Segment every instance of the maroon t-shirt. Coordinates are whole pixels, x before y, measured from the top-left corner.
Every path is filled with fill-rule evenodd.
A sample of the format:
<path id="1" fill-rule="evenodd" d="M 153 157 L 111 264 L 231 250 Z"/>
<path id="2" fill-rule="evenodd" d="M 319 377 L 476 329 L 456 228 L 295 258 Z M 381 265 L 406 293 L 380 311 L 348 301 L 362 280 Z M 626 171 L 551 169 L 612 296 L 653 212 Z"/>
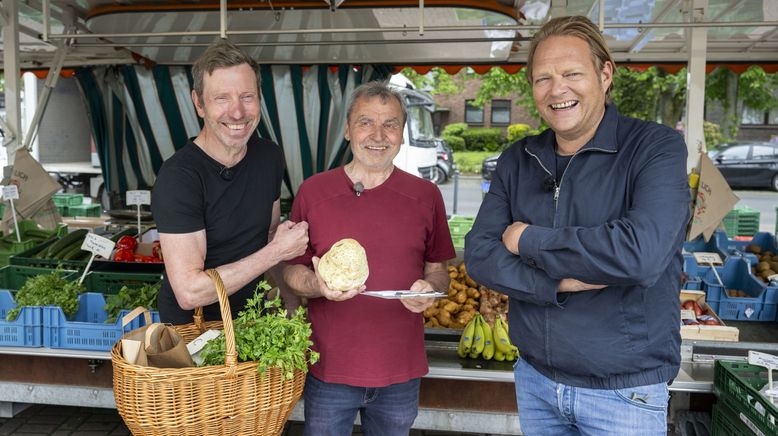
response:
<path id="1" fill-rule="evenodd" d="M 369 276 L 366 283 L 367 290 L 384 290 L 407 289 L 418 279 L 423 278 L 425 262 L 443 262 L 456 257 L 446 220 L 445 207 L 439 190 L 435 185 L 396 168 L 384 183 L 374 189 L 365 189 L 358 198 L 342 167 L 312 176 L 302 184 L 293 204 L 291 221 L 308 221 L 310 242 L 308 252 L 289 263 L 311 265 L 311 256 L 321 257 L 336 242 L 344 238 L 354 238 L 365 248 L 369 267 Z M 382 387 L 420 377 L 428 372 L 424 343 L 423 317 L 406 309 L 399 301 L 359 295 L 345 302 L 333 302 L 323 298 L 310 299 L 308 304 L 309 316 L 312 324 L 314 349 L 321 353 L 321 360 L 311 368 L 312 375 L 326 382 L 366 387 Z"/>

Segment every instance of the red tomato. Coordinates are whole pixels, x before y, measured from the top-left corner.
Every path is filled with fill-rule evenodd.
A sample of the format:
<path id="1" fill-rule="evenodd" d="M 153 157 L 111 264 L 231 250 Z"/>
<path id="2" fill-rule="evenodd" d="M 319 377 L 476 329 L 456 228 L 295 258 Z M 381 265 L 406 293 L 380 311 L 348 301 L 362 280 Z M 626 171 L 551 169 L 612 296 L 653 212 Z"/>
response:
<path id="1" fill-rule="evenodd" d="M 131 251 L 135 250 L 137 246 L 137 240 L 133 237 L 126 235 L 122 236 L 116 244 L 117 249 L 127 249 Z"/>
<path id="2" fill-rule="evenodd" d="M 134 253 L 129 249 L 118 249 L 114 255 L 113 260 L 119 262 L 135 262 Z"/>

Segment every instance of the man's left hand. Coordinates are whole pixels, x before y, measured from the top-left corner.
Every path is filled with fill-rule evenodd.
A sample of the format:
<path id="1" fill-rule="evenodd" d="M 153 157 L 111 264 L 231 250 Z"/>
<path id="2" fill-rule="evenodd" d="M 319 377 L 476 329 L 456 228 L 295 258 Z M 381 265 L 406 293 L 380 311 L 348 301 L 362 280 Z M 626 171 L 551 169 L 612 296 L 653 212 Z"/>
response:
<path id="1" fill-rule="evenodd" d="M 521 236 L 523 232 L 529 225 L 525 223 L 520 221 L 516 221 L 505 229 L 502 236 L 502 241 L 506 249 L 515 255 L 519 255 L 519 241 Z"/>
<path id="2" fill-rule="evenodd" d="M 399 301 L 410 311 L 416 313 L 421 313 L 433 304 L 435 300 L 434 298 L 406 298 Z M 410 289 L 411 291 L 422 292 L 434 292 L 435 290 L 429 282 L 419 279 L 414 282 Z"/>

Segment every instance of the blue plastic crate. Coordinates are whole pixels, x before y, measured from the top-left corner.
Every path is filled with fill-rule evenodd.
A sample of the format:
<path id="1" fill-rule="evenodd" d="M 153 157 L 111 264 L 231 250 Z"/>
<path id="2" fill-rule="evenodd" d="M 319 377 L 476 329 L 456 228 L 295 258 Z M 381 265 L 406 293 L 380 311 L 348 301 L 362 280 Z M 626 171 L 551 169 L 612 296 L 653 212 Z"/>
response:
<path id="1" fill-rule="evenodd" d="M 103 294 L 89 292 L 79 295 L 79 308 L 76 314 L 70 319 L 66 318 L 61 308 L 57 306 L 43 307 L 43 343 L 45 347 L 56 348 L 101 351 L 109 351 L 115 342 L 119 340 L 124 332 L 134 330 L 146 324 L 142 316 L 138 317 L 130 322 L 123 330 L 121 324 L 121 317 L 128 312 L 121 312 L 115 323 L 105 323 L 109 315 L 104 308 L 106 302 Z M 159 322 L 159 312 L 151 311 L 152 321 Z"/>
<path id="2" fill-rule="evenodd" d="M 22 308 L 16 320 L 12 321 L 7 321 L 6 319 L 8 312 L 16 307 L 16 303 L 10 291 L 6 290 L 0 290 L 0 346 L 19 347 L 42 347 L 42 308 L 37 306 L 35 307 L 28 306 Z"/>
<path id="3" fill-rule="evenodd" d="M 765 321 L 776 321 L 776 309 L 778 302 L 778 288 L 768 287 L 752 274 L 749 261 L 742 257 L 731 257 L 726 262 L 724 266 L 716 269 L 720 276 L 724 286 L 719 285 L 713 271 L 709 271 L 703 279 L 706 295 L 706 303 L 724 320 Z M 744 292 L 749 297 L 731 297 L 727 295 L 726 290 L 735 290 Z"/>
<path id="4" fill-rule="evenodd" d="M 685 253 L 691 254 L 699 252 L 705 252 L 718 253 L 723 261 L 730 253 L 725 248 L 728 240 L 727 235 L 724 231 L 716 230 L 709 241 L 705 241 L 703 237 L 700 236 L 690 241 L 685 241 L 683 244 L 683 252 Z"/>
<path id="5" fill-rule="evenodd" d="M 775 236 L 767 232 L 758 232 L 749 240 L 743 240 L 725 239 L 719 242 L 723 251 L 732 255 L 738 255 L 745 256 L 753 266 L 758 263 L 758 257 L 754 254 L 747 251 L 747 247 L 754 245 L 759 246 L 763 253 L 767 251 L 778 253 L 778 246 L 776 246 L 776 241 Z"/>

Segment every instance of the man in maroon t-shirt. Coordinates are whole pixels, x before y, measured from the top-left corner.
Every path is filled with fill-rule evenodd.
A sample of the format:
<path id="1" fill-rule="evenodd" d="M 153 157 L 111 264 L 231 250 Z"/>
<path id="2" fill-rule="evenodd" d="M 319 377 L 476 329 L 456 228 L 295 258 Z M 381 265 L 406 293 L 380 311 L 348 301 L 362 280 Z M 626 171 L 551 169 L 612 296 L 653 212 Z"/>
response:
<path id="1" fill-rule="evenodd" d="M 312 324 L 314 349 L 321 354 L 321 360 L 311 367 L 305 386 L 305 435 L 350 435 L 357 413 L 361 416 L 362 430 L 365 435 L 407 435 L 417 414 L 420 378 L 428 372 L 425 350 L 422 312 L 434 302 L 431 298 L 389 300 L 361 295 L 362 290 L 410 289 L 416 291 L 447 291 L 449 281 L 446 264 L 455 254 L 447 224 L 442 196 L 435 185 L 394 167 L 392 162 L 400 149 L 407 114 L 401 98 L 383 83 L 372 82 L 359 87 L 354 91 L 347 115 L 345 138 L 349 140 L 354 159 L 343 167 L 318 174 L 306 180 L 300 187 L 293 206 L 291 221 L 309 223 L 309 247 L 304 255 L 291 261 L 284 273 L 285 280 L 295 293 L 308 299 L 309 316 Z M 366 249 L 370 274 L 364 287 L 343 292 L 330 290 L 316 272 L 319 259 L 336 242 L 344 238 L 354 238 Z"/>

